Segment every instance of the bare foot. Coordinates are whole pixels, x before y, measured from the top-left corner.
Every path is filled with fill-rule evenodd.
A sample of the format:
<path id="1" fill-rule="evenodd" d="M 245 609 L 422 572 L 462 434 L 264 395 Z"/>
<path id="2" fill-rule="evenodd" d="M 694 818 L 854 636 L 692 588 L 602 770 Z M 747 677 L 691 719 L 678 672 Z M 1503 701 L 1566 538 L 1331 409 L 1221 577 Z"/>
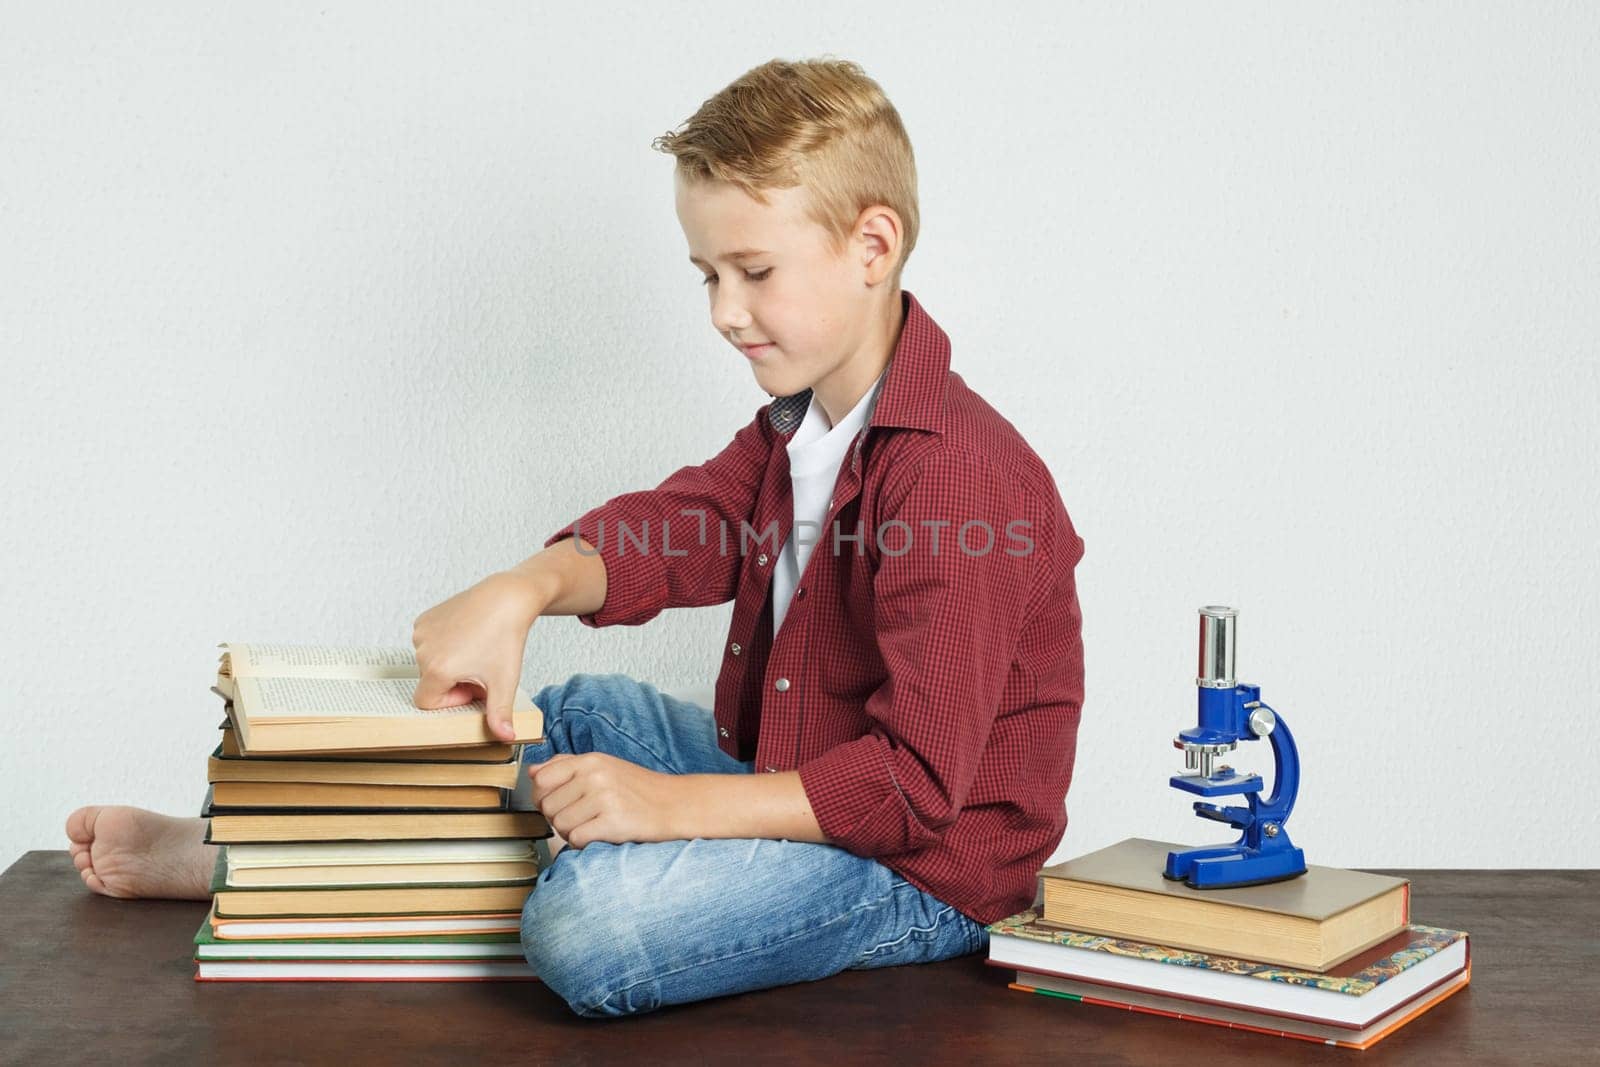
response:
<path id="1" fill-rule="evenodd" d="M 178 818 L 128 806 L 85 806 L 74 811 L 65 822 L 71 857 L 85 884 L 96 893 L 117 898 L 153 897 L 179 899 L 210 899 L 209 885 L 220 846 L 204 844 L 205 818 Z"/>

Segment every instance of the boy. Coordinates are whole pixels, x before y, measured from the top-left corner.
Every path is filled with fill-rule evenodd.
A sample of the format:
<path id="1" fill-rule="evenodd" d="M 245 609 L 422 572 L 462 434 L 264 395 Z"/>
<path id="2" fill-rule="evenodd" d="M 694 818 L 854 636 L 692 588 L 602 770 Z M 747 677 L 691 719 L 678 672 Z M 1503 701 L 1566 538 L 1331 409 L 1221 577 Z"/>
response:
<path id="1" fill-rule="evenodd" d="M 919 227 L 913 154 L 898 115 L 875 82 L 849 61 L 771 62 L 747 72 L 654 146 L 675 155 L 675 209 L 710 296 L 711 318 L 772 398 L 715 458 L 678 470 L 653 490 L 616 496 L 551 535 L 541 552 L 426 611 L 415 622 L 419 708 L 453 706 L 483 695 L 492 729 L 509 737 L 509 709 L 530 627 L 540 616 L 577 614 L 586 626 L 641 625 L 666 608 L 735 602 L 712 711 L 621 675 L 578 675 L 538 691 L 548 739 L 525 750 L 531 798 L 555 827 L 557 848 L 523 911 L 523 949 L 535 972 L 581 1016 L 608 1016 L 886 965 L 932 961 L 986 949 L 986 924 L 1033 904 L 1037 871 L 1062 838 L 1082 696 L 1083 661 L 1074 569 L 1084 550 L 1046 468 L 1012 426 L 949 370 L 950 340 L 899 280 Z M 68 829 L 84 880 L 101 892 L 193 891 L 209 868 L 194 822 L 111 808 L 75 812 Z M 107 834 L 154 838 L 140 861 Z"/>

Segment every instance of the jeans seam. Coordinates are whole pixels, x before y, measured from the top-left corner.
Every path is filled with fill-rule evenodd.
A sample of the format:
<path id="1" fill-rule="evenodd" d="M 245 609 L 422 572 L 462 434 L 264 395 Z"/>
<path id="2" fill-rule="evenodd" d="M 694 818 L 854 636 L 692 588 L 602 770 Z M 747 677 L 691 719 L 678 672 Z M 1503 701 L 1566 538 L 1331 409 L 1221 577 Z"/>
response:
<path id="1" fill-rule="evenodd" d="M 709 964 L 723 962 L 785 944 L 803 936 L 809 936 L 839 921 L 860 913 L 880 910 L 892 900 L 892 892 L 873 904 L 849 909 L 817 925 L 800 930 L 783 938 L 720 956 L 712 956 L 662 973 L 645 975 L 608 994 L 592 1006 L 597 1009 L 614 999 L 630 992 L 635 988 L 651 981 L 660 981 L 679 973 Z"/>
<path id="2" fill-rule="evenodd" d="M 563 715 L 568 710 L 574 710 L 603 720 L 609 725 L 613 732 L 626 738 L 651 755 L 662 766 L 670 766 L 671 762 L 652 747 L 633 734 L 621 728 L 619 724 L 615 719 L 600 711 L 570 703 L 563 706 Z M 681 773 L 673 769 L 672 773 Z"/>

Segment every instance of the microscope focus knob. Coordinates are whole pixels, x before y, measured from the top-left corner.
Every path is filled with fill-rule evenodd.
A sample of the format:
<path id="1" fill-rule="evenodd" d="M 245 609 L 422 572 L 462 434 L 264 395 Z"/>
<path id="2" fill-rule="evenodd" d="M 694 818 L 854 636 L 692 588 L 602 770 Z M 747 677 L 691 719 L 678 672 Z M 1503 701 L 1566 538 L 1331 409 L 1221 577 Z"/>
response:
<path id="1" fill-rule="evenodd" d="M 1258 737 L 1264 737 L 1270 734 L 1276 726 L 1276 716 L 1270 709 L 1259 707 L 1252 712 L 1248 721 L 1250 729 Z"/>

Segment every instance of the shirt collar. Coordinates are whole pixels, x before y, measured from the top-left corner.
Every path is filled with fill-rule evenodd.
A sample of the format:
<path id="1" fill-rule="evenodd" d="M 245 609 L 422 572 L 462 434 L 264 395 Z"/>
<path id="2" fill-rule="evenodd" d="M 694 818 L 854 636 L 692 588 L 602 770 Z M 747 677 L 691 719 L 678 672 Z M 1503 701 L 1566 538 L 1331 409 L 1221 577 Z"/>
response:
<path id="1" fill-rule="evenodd" d="M 852 409 L 831 426 L 826 424 L 826 416 L 813 390 L 804 415 L 788 444 L 791 453 L 834 437 L 853 438 L 857 432 L 867 425 L 887 372 L 887 367 L 867 390 Z"/>
<path id="2" fill-rule="evenodd" d="M 867 427 L 892 426 L 926 430 L 941 434 L 943 430 L 950 354 L 950 340 L 908 289 L 901 288 L 903 321 L 896 347 L 885 370 L 880 391 Z M 769 422 L 775 431 L 783 435 L 797 427 L 808 409 L 812 392 L 809 388 L 797 394 L 774 399 L 768 410 Z"/>

